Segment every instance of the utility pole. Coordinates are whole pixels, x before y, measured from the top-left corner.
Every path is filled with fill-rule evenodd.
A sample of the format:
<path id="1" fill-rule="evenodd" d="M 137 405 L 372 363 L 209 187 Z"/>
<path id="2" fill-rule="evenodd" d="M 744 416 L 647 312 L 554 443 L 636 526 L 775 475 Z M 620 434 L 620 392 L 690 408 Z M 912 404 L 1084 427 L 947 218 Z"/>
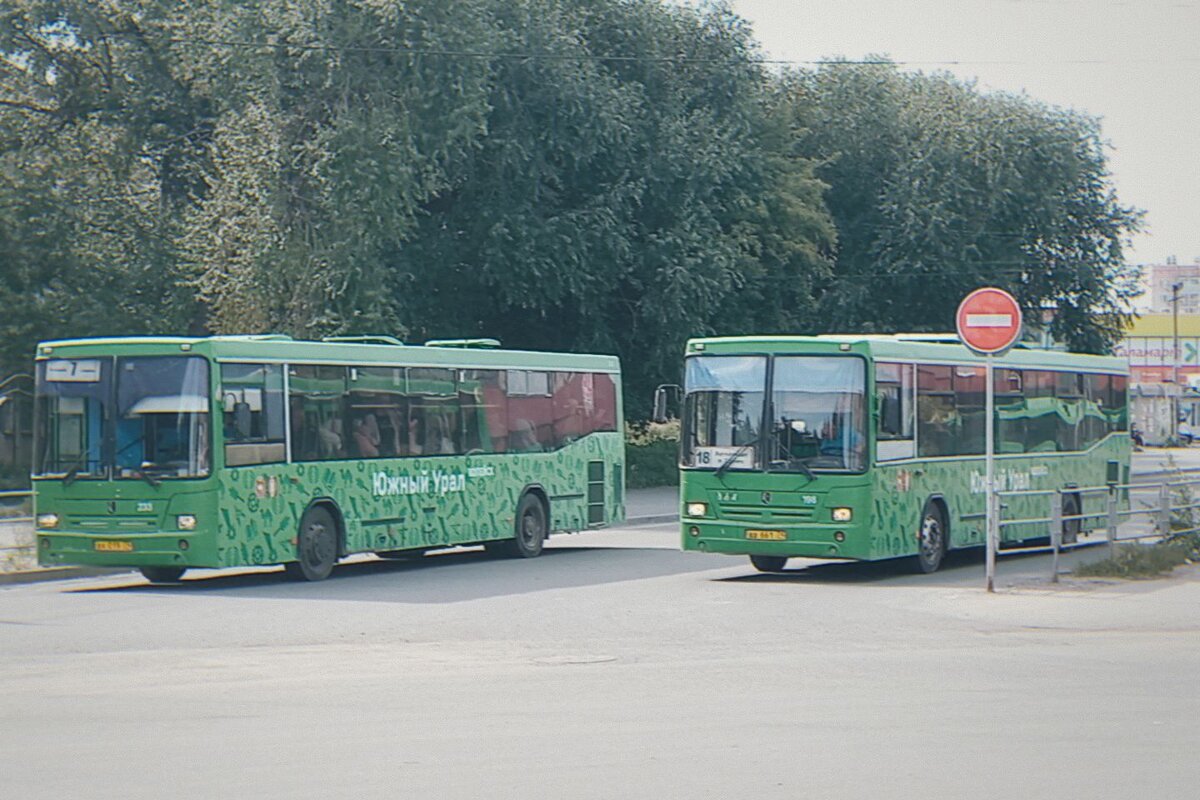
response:
<path id="1" fill-rule="evenodd" d="M 1182 391 L 1179 381 L 1179 348 L 1178 315 L 1179 295 L 1182 288 L 1182 282 L 1174 282 L 1171 287 L 1172 295 L 1171 299 L 1173 320 L 1173 376 L 1174 392 L 1172 406 L 1173 414 L 1169 438 L 1175 438 L 1179 422 L 1180 403 Z"/>

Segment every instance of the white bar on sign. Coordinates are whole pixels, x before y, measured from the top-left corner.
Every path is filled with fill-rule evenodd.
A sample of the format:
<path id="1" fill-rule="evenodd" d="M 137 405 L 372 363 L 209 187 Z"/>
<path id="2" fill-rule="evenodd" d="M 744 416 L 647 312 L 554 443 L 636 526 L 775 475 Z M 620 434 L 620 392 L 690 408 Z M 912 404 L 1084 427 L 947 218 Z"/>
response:
<path id="1" fill-rule="evenodd" d="M 1011 327 L 1013 323 L 1012 320 L 1012 315 L 1000 313 L 998 314 L 972 314 L 968 313 L 966 316 L 966 326 L 974 328 L 977 327 Z"/>

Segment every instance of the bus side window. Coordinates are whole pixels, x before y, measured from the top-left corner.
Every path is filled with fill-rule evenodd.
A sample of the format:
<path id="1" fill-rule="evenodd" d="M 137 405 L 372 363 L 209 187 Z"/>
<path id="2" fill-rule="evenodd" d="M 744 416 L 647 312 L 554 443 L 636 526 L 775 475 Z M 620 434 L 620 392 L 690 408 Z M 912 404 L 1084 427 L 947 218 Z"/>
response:
<path id="1" fill-rule="evenodd" d="M 878 414 L 877 441 L 877 457 L 880 461 L 910 458 L 916 456 L 914 435 L 913 402 L 913 365 L 881 362 L 876 364 L 876 397 Z"/>
<path id="2" fill-rule="evenodd" d="M 222 426 L 224 435 L 226 467 L 283 462 L 286 457 L 284 432 L 283 377 L 280 365 L 264 364 L 225 363 L 221 365 Z"/>
<path id="3" fill-rule="evenodd" d="M 917 388 L 918 396 L 918 448 L 920 456 L 940 456 L 956 454 L 960 426 L 956 407 L 951 374 L 953 367 L 938 365 L 919 365 L 918 370 Z"/>
<path id="4" fill-rule="evenodd" d="M 298 365 L 291 368 L 289 389 L 292 419 L 292 454 L 295 461 L 334 460 L 344 458 L 349 449 L 347 439 L 351 432 L 345 421 L 347 394 L 347 367 Z"/>

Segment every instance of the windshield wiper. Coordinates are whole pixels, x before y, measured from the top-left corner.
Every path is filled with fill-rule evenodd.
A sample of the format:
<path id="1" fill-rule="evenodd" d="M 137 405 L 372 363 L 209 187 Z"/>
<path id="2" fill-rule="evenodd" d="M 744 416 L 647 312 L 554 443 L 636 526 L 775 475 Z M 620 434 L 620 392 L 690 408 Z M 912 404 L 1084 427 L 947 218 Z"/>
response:
<path id="1" fill-rule="evenodd" d="M 64 486 L 69 486 L 75 481 L 82 466 L 83 466 L 87 456 L 85 452 L 78 457 L 73 464 L 64 474 L 62 479 Z"/>
<path id="2" fill-rule="evenodd" d="M 714 473 L 717 478 L 723 482 L 723 475 L 748 449 L 758 442 L 761 436 L 757 436 L 739 447 L 736 451 L 719 466 Z"/>
<path id="3" fill-rule="evenodd" d="M 153 464 L 147 462 L 142 464 L 140 469 L 133 470 L 133 475 L 143 480 L 153 487 L 158 487 L 162 481 L 154 477 L 147 472 L 147 469 L 153 467 Z"/>
<path id="4" fill-rule="evenodd" d="M 816 475 L 807 464 L 811 457 L 803 457 L 801 458 L 792 458 L 787 461 L 787 468 L 796 467 L 811 481 L 816 479 Z"/>

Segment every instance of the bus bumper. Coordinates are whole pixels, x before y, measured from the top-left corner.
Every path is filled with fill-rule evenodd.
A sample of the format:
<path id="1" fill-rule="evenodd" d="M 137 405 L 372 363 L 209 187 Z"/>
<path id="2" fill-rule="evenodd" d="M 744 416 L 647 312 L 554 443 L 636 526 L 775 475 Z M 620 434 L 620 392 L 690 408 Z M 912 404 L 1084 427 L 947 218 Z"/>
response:
<path id="1" fill-rule="evenodd" d="M 682 550 L 732 555 L 757 555 L 861 560 L 869 557 L 868 530 L 862 525 L 810 524 L 801 527 L 785 527 L 775 528 L 699 520 L 685 520 L 682 525 Z M 781 535 L 785 538 L 754 538 Z"/>
<path id="2" fill-rule="evenodd" d="M 200 567 L 195 561 L 196 552 L 193 546 L 195 532 L 176 532 L 129 535 L 98 535 L 94 533 L 56 532 L 37 532 L 37 552 L 39 565 L 45 567 L 81 565 L 122 567 L 157 566 Z"/>

